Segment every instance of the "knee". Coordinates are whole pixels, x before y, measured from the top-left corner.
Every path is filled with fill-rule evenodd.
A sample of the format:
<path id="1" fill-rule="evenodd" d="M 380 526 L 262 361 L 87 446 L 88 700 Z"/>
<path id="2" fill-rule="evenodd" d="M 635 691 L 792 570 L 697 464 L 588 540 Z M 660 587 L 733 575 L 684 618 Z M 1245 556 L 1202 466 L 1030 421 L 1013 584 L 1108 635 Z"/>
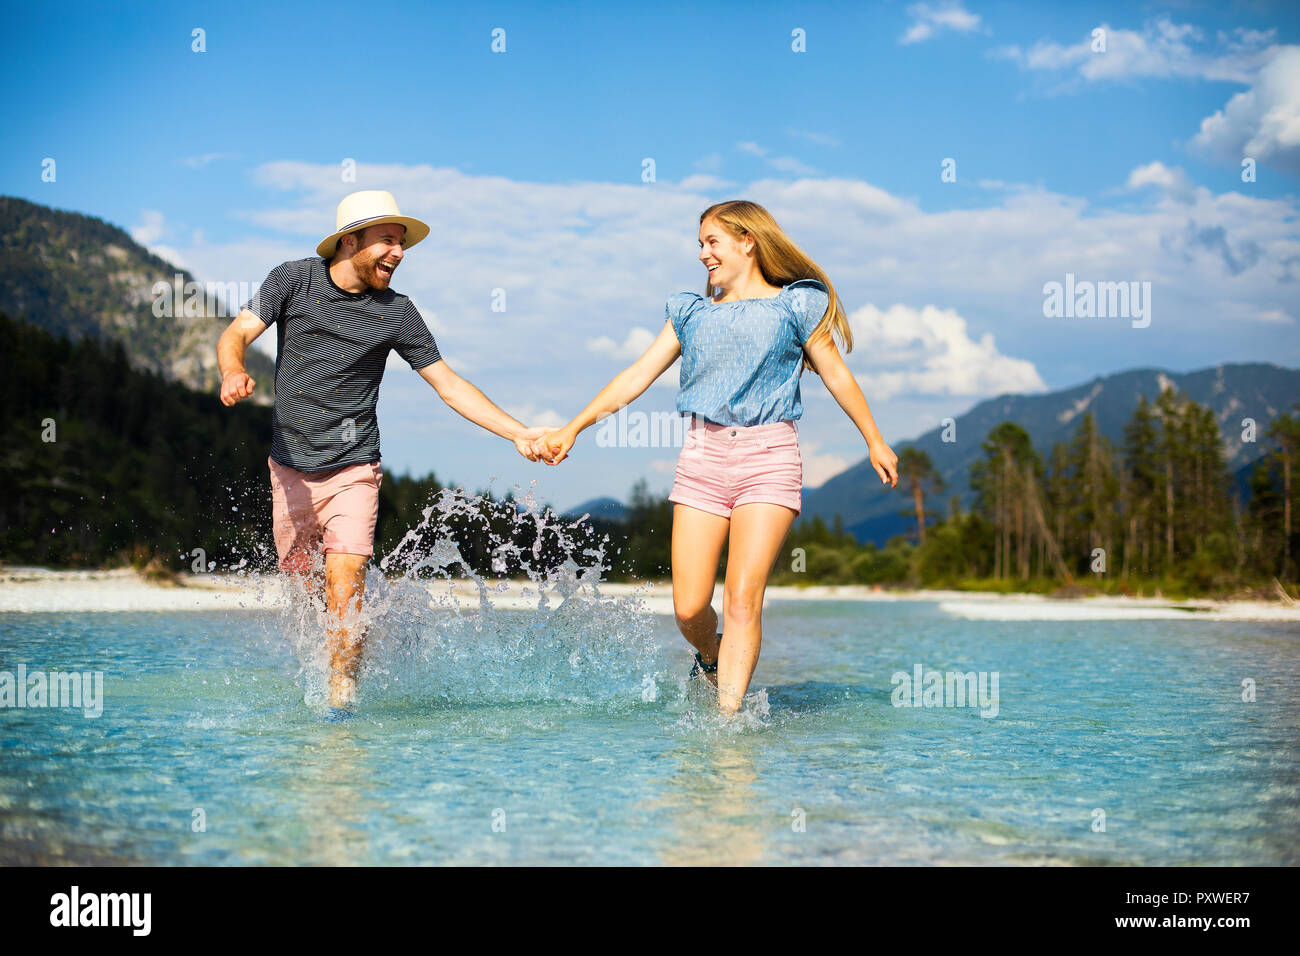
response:
<path id="1" fill-rule="evenodd" d="M 682 628 L 692 628 L 706 622 L 713 613 L 710 603 L 706 602 L 689 603 L 674 601 L 674 612 L 678 626 Z"/>
<path id="2" fill-rule="evenodd" d="M 329 594 L 341 600 L 346 600 L 361 591 L 364 587 L 367 559 L 363 556 L 347 555 L 333 560 L 327 560 L 326 573 L 326 589 Z"/>
<path id="3" fill-rule="evenodd" d="M 279 563 L 279 568 L 283 573 L 301 576 L 305 577 L 313 572 L 313 563 L 312 556 L 306 549 L 295 546 L 288 551 Z"/>
<path id="4" fill-rule="evenodd" d="M 729 622 L 742 625 L 751 623 L 759 619 L 761 613 L 762 599 L 761 593 L 748 589 L 739 589 L 734 592 L 728 591 L 726 595 L 726 617 Z"/>

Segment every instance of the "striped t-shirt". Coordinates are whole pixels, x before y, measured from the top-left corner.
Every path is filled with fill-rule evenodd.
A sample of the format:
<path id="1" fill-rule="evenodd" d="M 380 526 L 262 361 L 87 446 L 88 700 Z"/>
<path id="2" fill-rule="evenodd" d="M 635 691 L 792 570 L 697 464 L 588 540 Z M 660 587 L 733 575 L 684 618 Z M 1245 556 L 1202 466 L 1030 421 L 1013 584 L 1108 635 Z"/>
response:
<path id="1" fill-rule="evenodd" d="M 321 472 L 352 464 L 380 461 L 380 437 L 376 419 L 378 393 L 390 349 L 394 349 L 414 369 L 422 369 L 441 360 L 436 343 L 411 299 L 390 289 L 349 293 L 333 283 L 326 260 L 314 257 L 283 263 L 272 271 L 245 307 L 265 323 L 278 327 L 271 459 L 301 472 Z"/>

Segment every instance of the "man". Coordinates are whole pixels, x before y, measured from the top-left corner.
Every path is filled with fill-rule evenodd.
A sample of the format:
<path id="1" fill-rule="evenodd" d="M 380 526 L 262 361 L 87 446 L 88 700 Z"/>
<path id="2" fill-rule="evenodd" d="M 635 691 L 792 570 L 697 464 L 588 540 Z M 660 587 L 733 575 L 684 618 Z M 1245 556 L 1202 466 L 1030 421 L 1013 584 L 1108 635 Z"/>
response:
<path id="1" fill-rule="evenodd" d="M 336 231 L 317 245 L 318 256 L 278 265 L 219 339 L 220 400 L 229 407 L 252 394 L 256 385 L 243 366 L 246 349 L 269 325 L 277 325 L 273 438 L 269 459 L 274 532 L 280 568 L 317 596 L 321 582 L 312 571 L 323 549 L 325 602 L 333 624 L 328 633 L 330 718 L 343 719 L 352 714 L 364 632 L 358 622 L 367 563 L 372 554 L 382 474 L 376 404 L 389 350 L 394 350 L 433 387 L 444 402 L 467 419 L 515 443 L 521 454 L 531 455 L 530 441 L 548 431 L 542 427 L 527 428 L 493 404 L 481 391 L 449 369 L 413 302 L 388 287 L 407 250 L 427 236 L 430 228 L 418 219 L 402 216 L 390 192 L 374 190 L 350 194 L 337 206 Z"/>

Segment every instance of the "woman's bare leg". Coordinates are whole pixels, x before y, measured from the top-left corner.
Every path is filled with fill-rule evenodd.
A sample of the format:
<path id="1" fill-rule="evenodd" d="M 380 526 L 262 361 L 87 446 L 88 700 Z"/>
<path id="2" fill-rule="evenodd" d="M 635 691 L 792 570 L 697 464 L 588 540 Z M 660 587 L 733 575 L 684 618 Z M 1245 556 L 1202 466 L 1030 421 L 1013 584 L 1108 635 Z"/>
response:
<path id="1" fill-rule="evenodd" d="M 770 503 L 752 503 L 738 506 L 732 510 L 728 565 L 724 588 L 725 596 L 724 635 L 719 656 L 718 679 L 720 711 L 732 714 L 738 710 L 748 689 L 761 647 L 761 614 L 765 590 L 772 568 L 796 516 L 794 509 Z"/>
<path id="2" fill-rule="evenodd" d="M 711 605 L 721 553 L 727 538 L 729 519 L 681 504 L 675 504 L 671 545 L 674 610 L 677 624 L 684 637 L 699 651 L 701 659 L 705 664 L 712 664 L 718 658 L 718 617 Z"/>

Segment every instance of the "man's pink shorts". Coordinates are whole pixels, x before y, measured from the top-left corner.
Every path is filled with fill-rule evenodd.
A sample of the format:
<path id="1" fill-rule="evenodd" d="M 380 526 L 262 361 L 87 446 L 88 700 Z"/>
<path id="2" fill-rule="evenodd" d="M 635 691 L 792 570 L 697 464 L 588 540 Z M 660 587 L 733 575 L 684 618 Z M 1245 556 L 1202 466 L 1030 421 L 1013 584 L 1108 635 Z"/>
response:
<path id="1" fill-rule="evenodd" d="M 380 462 L 355 464 L 319 473 L 304 473 L 280 464 L 268 457 L 273 504 L 273 528 L 281 571 L 301 571 L 309 567 L 313 551 L 374 555 L 373 541 L 378 512 L 378 495 L 382 477 Z"/>
<path id="2" fill-rule="evenodd" d="M 745 427 L 716 425 L 693 415 L 677 465 L 674 484 L 668 500 L 728 518 L 733 508 L 743 504 L 761 502 L 783 505 L 799 513 L 801 509 L 802 467 L 796 424 L 792 421 Z"/>

